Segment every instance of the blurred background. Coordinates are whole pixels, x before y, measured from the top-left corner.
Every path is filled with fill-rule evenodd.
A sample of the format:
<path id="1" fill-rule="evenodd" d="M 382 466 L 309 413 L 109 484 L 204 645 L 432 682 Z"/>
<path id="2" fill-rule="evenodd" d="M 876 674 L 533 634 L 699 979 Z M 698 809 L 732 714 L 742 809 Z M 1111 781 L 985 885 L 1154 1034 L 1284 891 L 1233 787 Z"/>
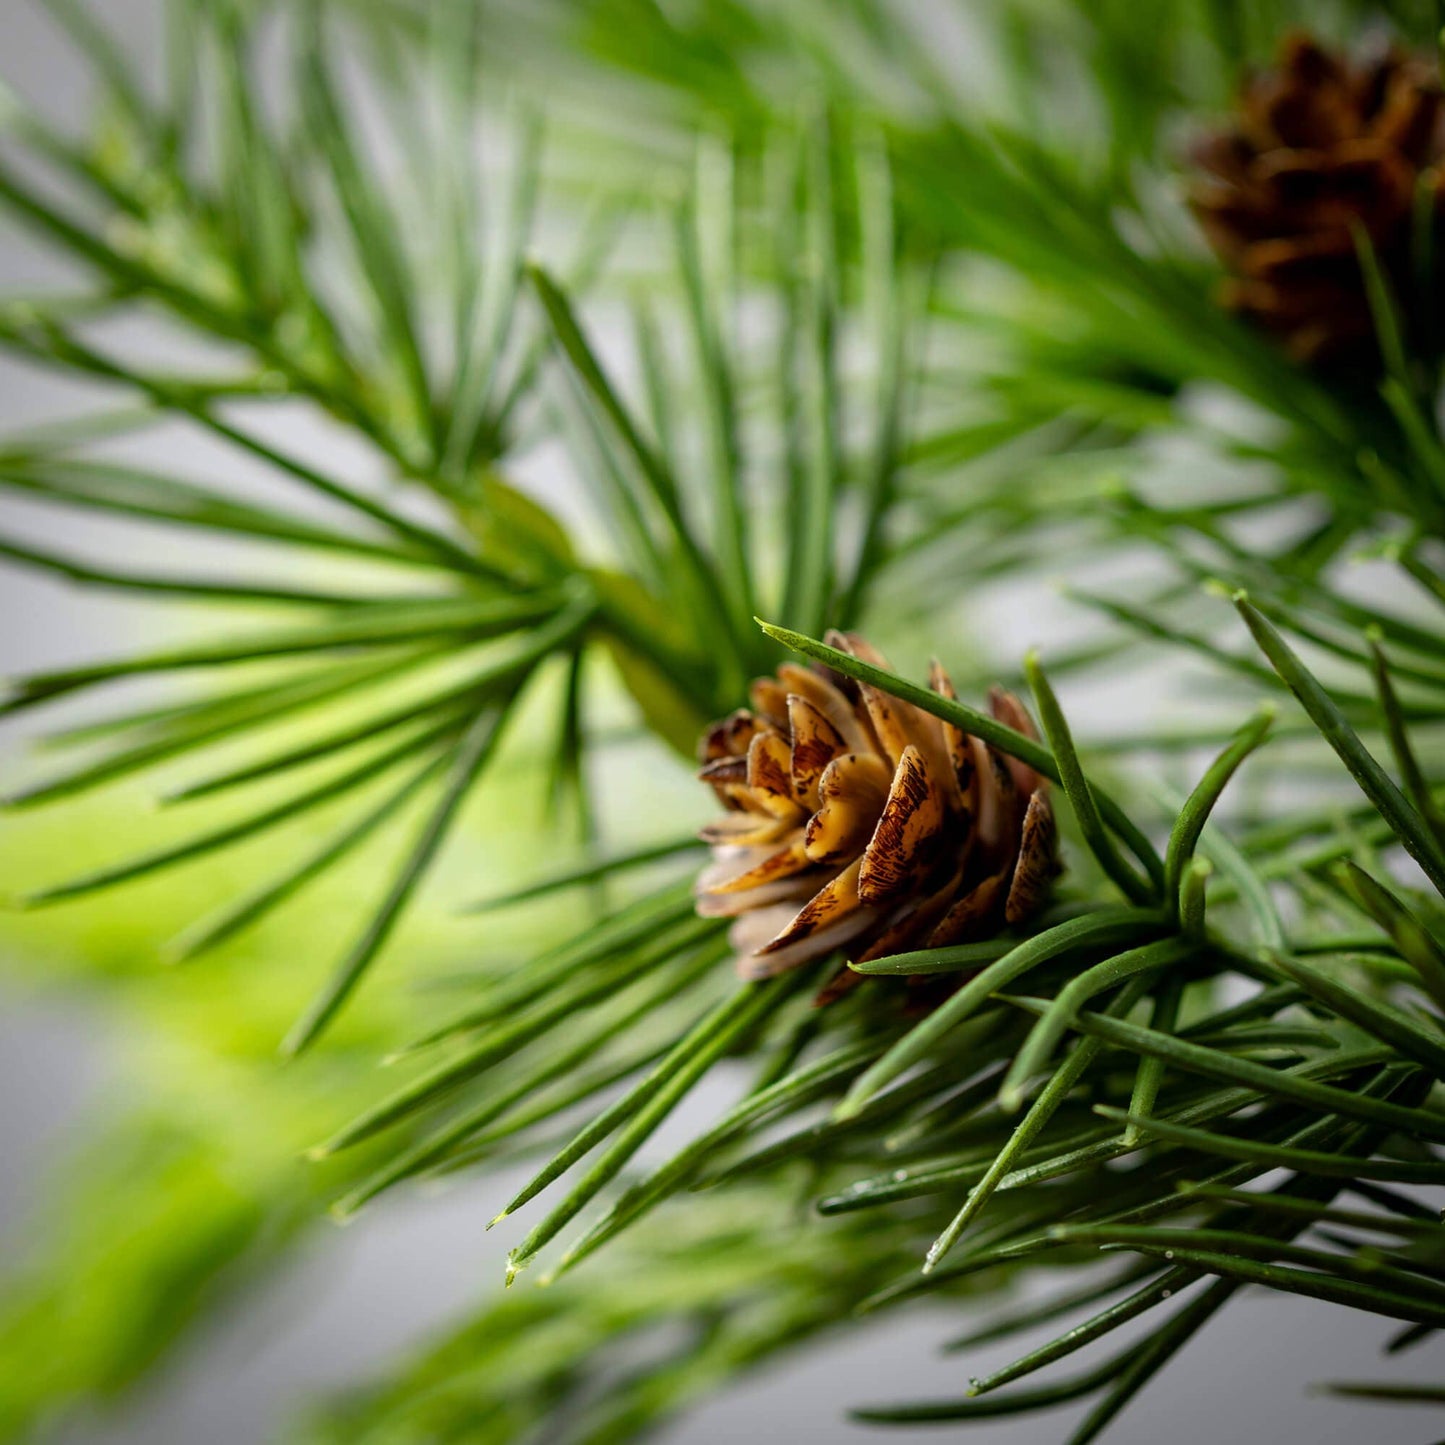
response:
<path id="1" fill-rule="evenodd" d="M 366 1096 L 371 1058 L 364 1021 L 347 1037 L 338 1062 L 280 1065 L 270 1050 L 292 998 L 267 986 L 303 963 L 294 956 L 328 935 L 328 915 L 367 881 L 364 863 L 329 880 L 282 932 L 263 929 L 244 947 L 180 973 L 156 963 L 155 949 L 202 900 L 224 898 L 245 875 L 245 858 L 191 869 L 180 883 L 149 884 L 61 913 L 0 918 L 0 1242 L 11 1287 L 1 1314 L 0 1428 L 26 1439 L 53 1410 L 84 1398 L 54 1436 L 73 1445 L 242 1445 L 279 1438 L 310 1403 L 415 1348 L 500 1287 L 505 1255 L 517 1232 L 482 1229 L 518 1178 L 465 1174 L 443 1187 L 400 1191 L 344 1230 L 316 1218 L 327 1188 L 300 1151 L 347 1110 L 335 1101 Z M 1167 1381 L 1146 1394 L 1109 1435 L 1119 1445 L 1251 1439 L 1284 1442 L 1426 1441 L 1428 1422 L 1311 1397 L 1312 1381 L 1391 1369 L 1374 1357 L 1389 1328 L 1360 1315 L 1264 1296 L 1248 1298 L 1202 1333 Z M 720 1393 L 665 1435 L 688 1445 L 886 1437 L 844 1421 L 845 1406 L 870 1399 L 959 1394 L 967 1377 L 1020 1352 L 1011 1341 L 966 1359 L 938 1356 L 942 1322 L 926 1311 L 818 1344 Z M 0 567 L 0 674 L 77 662 L 205 623 L 122 598 L 99 601 L 47 576 Z M 479 809 L 504 826 L 473 827 L 407 925 L 405 939 L 461 961 L 470 939 L 451 911 L 457 899 L 525 872 L 530 845 L 525 813 L 492 782 Z M 103 857 L 116 829 L 146 829 L 144 794 L 123 788 L 37 817 L 7 815 L 0 822 L 0 883 Z M 11 0 L 0 7 L 0 81 L 64 122 L 86 113 L 88 72 L 40 5 Z M 0 428 L 62 415 L 76 388 L 0 358 Z M 0 223 L 0 283 L 8 293 L 64 279 L 54 260 L 7 222 Z M 106 0 L 103 17 L 139 61 L 159 52 L 158 5 L 149 0 Z M 1069 1411 L 969 1431 L 979 1442 L 1049 1442 L 1063 1434 Z M 653 1148 L 659 1156 L 716 1109 L 728 1086 L 705 1087 Z M 162 434 L 168 461 L 184 471 L 213 461 L 204 442 L 180 430 Z M 284 435 L 292 450 L 326 452 L 334 440 L 301 413 Z M 43 542 L 45 528 L 63 525 L 4 500 L 9 528 Z M 18 720 L 6 732 L 6 775 L 18 775 L 28 727 Z M 535 485 L 563 497 L 545 448 L 526 462 Z M 1038 617 L 1013 621 L 1024 646 Z M 84 526 L 65 518 L 65 538 L 86 537 Z M 285 1115 L 286 1130 L 260 1127 Z"/>

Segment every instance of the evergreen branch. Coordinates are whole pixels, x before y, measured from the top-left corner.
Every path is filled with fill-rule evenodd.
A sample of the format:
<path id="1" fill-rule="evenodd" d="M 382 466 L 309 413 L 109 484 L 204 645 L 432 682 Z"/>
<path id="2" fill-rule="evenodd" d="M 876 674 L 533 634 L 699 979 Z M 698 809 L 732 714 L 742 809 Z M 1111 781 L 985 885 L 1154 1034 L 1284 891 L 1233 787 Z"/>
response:
<path id="1" fill-rule="evenodd" d="M 506 708 L 485 710 L 476 718 L 456 746 L 442 795 L 380 906 L 345 959 L 284 1040 L 281 1051 L 294 1056 L 311 1046 L 335 1017 L 388 938 L 416 886 L 430 866 L 456 814 L 492 752 L 506 717 Z"/>
<path id="2" fill-rule="evenodd" d="M 1334 702 L 1280 636 L 1243 594 L 1236 594 L 1236 605 L 1262 650 L 1365 793 L 1439 891 L 1445 894 L 1445 851 L 1430 832 L 1419 815 L 1362 744 Z"/>

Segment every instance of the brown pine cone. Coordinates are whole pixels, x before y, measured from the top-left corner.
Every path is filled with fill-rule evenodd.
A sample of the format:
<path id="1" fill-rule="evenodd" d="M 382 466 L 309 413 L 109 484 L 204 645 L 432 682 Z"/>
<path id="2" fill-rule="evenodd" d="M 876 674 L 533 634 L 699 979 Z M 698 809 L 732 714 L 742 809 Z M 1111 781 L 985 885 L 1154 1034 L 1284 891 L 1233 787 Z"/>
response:
<path id="1" fill-rule="evenodd" d="M 1409 325 L 1428 298 L 1419 296 L 1410 254 L 1417 190 L 1434 210 L 1437 237 L 1445 217 L 1445 117 L 1437 69 L 1430 59 L 1393 49 L 1371 60 L 1355 62 L 1296 32 L 1283 42 L 1277 68 L 1253 75 L 1242 87 L 1233 122 L 1198 142 L 1192 158 L 1206 174 L 1191 187 L 1191 205 L 1215 251 L 1232 274 L 1223 294 L 1224 303 L 1279 339 L 1293 356 L 1304 362 L 1378 364 L 1373 321 L 1357 249 L 1356 228 L 1367 234 Z"/>
<path id="2" fill-rule="evenodd" d="M 750 979 L 772 976 L 843 948 L 856 961 L 983 937 L 1030 917 L 1040 906 L 1056 873 L 1056 829 L 1046 781 L 1032 769 L 913 706 L 823 668 L 788 664 L 752 685 L 751 706 L 711 726 L 701 742 L 701 774 L 729 811 L 700 835 L 713 846 L 713 861 L 697 881 L 698 912 L 706 916 L 736 916 L 731 935 L 739 974 Z M 1019 699 L 995 688 L 989 700 L 993 716 L 1031 737 L 1037 734 Z M 876 666 L 888 665 L 861 637 L 832 633 L 830 644 Z M 932 690 L 952 698 L 952 684 L 935 662 Z"/>

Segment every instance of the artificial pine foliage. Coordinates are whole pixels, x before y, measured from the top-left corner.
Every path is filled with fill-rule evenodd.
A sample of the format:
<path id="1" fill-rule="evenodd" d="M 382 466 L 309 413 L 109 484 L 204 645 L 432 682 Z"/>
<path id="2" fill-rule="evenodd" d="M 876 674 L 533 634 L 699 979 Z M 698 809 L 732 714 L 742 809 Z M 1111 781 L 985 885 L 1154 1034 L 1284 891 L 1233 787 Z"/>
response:
<path id="1" fill-rule="evenodd" d="M 0 342 L 31 364 L 113 390 L 118 403 L 0 439 L 0 486 L 58 520 L 2 540 L 12 562 L 205 613 L 190 637 L 15 680 L 3 714 L 53 717 L 54 763 L 11 790 L 14 837 L 45 826 L 42 805 L 130 807 L 113 784 L 147 782 L 177 817 L 138 852 L 123 825 L 37 856 L 13 890 L 29 909 L 88 898 L 120 927 L 128 886 L 240 855 L 217 900 L 171 943 L 218 1014 L 336 1076 L 335 1094 L 274 1083 L 277 1151 L 314 1128 L 307 1185 L 252 1162 L 245 1209 L 219 1199 L 188 1112 L 182 1169 L 155 1179 L 157 1218 L 181 1176 L 209 1230 L 156 1229 L 135 1274 L 197 1279 L 185 1309 L 222 1302 L 206 1279 L 266 1233 L 294 1242 L 419 1180 L 527 1166 L 493 1221 L 525 1215 L 504 1295 L 399 1368 L 297 1423 L 314 1440 L 630 1441 L 798 1340 L 928 1298 L 956 1315 L 963 1348 L 1049 1324 L 1053 1338 L 946 1401 L 842 1402 L 873 1423 L 966 1423 L 1080 1401 L 1070 1440 L 1098 1438 L 1144 1387 L 1165 1392 L 1191 1337 L 1248 1285 L 1396 1321 L 1395 1349 L 1429 1349 L 1445 1318 L 1445 809 L 1445 462 L 1438 290 L 1439 16 L 1429 4 L 1076 3 L 767 5 L 760 3 L 172 0 L 159 82 L 79 0 L 51 0 L 104 96 L 84 128 L 10 100 L 0 170 L 5 213 L 78 269 L 73 288 L 4 305 Z M 537 869 L 515 886 L 467 889 L 467 969 L 444 980 L 411 931 L 474 834 L 491 841 L 519 805 L 503 788 L 535 793 Z M 94 1350 L 46 1390 L 0 1392 L 0 1426 L 17 1437 L 143 1368 L 180 1327 L 157 1289 L 152 1351 Z M 65 1350 L 69 1302 L 136 1290 L 59 1242 L 0 1334 Z M 228 564 L 147 571 L 125 560 L 131 525 L 226 540 Z M 255 999 L 225 985 L 227 957 L 273 957 L 310 916 L 314 943 Z M 647 1152 L 707 1076 L 733 1081 L 737 1097 L 659 1159 Z M 209 475 L 177 475 L 159 428 L 179 423 L 221 449 Z M 1339 1384 L 1351 1394 L 1445 1405 L 1425 1363 L 1419 1389 Z M 1103 727 L 1078 720 L 1125 673 L 1143 680 Z M 113 521 L 117 542 L 97 556 L 65 527 L 78 514 Z M 995 1298 L 1027 1271 L 1049 1287 L 1012 1315 Z M 303 452 L 286 427 L 298 408 L 336 444 Z M 226 459 L 261 469 L 264 496 L 235 486 Z M 1061 575 L 1071 590 L 1056 627 L 1040 598 Z M 1027 616 L 1036 653 L 986 618 Z M 364 885 L 339 896 L 336 877 L 365 858 Z M 894 673 L 855 627 L 908 660 Z M 699 734 L 705 787 L 684 783 Z M 987 711 L 959 701 L 1000 677 Z M 223 1157 L 238 1122 L 214 1112 Z"/>

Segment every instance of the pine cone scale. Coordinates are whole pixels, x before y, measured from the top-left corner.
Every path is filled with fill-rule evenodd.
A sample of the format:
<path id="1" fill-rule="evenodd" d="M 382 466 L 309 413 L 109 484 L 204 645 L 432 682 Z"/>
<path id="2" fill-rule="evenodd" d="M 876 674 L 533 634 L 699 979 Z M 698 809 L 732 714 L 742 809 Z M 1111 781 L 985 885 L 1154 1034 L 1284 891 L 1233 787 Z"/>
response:
<path id="1" fill-rule="evenodd" d="M 891 902 L 930 874 L 939 849 L 944 818 L 942 791 L 917 748 L 909 744 L 900 757 L 887 802 L 861 860 L 859 887 L 861 896 L 868 902 L 881 905 Z"/>
<path id="2" fill-rule="evenodd" d="M 1005 906 L 1005 921 L 1015 924 L 1030 916 L 1043 903 L 1053 876 L 1053 862 L 1057 848 L 1057 826 L 1051 803 L 1044 792 L 1035 792 L 1030 798 L 1024 819 L 1018 857 Z"/>
<path id="3" fill-rule="evenodd" d="M 834 761 L 848 752 L 848 748 L 840 732 L 811 701 L 796 694 L 790 694 L 788 700 L 788 718 L 792 741 L 790 765 L 795 795 L 809 812 L 816 812 L 819 802 L 819 784 L 824 773 Z"/>
<path id="4" fill-rule="evenodd" d="M 805 845 L 810 858 L 819 863 L 840 862 L 855 855 L 872 836 L 889 795 L 891 779 L 886 767 L 873 754 L 849 753 L 830 762 L 819 781 L 819 805 L 806 827 Z"/>

